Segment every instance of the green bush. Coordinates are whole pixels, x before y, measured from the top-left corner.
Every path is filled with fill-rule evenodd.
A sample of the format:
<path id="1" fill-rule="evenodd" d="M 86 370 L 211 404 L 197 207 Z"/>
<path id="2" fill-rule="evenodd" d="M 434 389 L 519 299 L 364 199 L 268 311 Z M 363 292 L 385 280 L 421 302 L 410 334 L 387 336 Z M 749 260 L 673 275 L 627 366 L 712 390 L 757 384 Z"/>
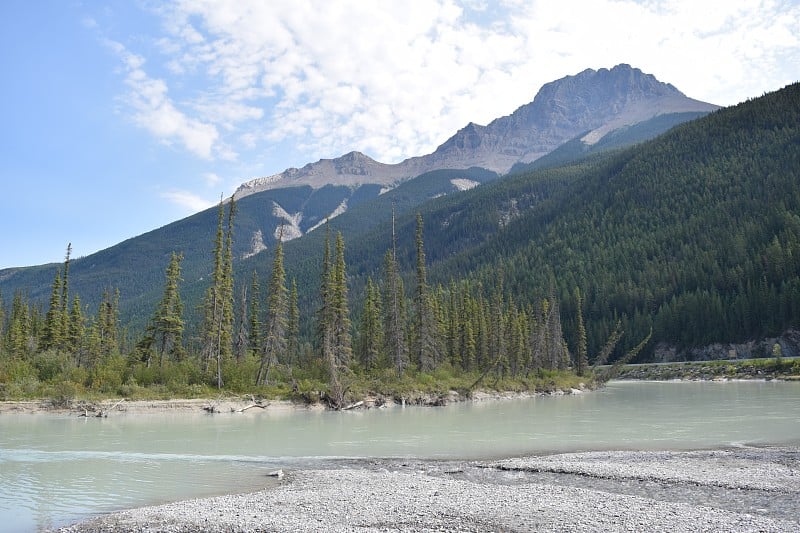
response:
<path id="1" fill-rule="evenodd" d="M 39 380 L 45 382 L 54 382 L 66 377 L 75 366 L 74 362 L 70 356 L 53 350 L 49 350 L 35 355 L 33 360 L 33 364 L 37 371 Z"/>
<path id="2" fill-rule="evenodd" d="M 126 359 L 119 355 L 112 355 L 99 362 L 92 370 L 88 376 L 87 383 L 93 390 L 104 393 L 110 393 L 118 391 L 127 378 L 128 370 Z"/>

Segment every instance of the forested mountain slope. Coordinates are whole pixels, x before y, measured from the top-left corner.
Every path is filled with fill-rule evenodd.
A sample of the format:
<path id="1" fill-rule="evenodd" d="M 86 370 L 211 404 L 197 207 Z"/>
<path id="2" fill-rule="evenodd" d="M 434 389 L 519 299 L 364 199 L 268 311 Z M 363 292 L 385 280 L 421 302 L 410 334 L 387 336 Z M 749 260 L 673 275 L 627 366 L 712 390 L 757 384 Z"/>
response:
<path id="1" fill-rule="evenodd" d="M 449 279 L 468 277 L 486 287 L 501 287 L 518 302 L 532 302 L 552 291 L 560 298 L 567 337 L 573 336 L 575 311 L 572 293 L 577 286 L 584 294 L 590 353 L 597 352 L 618 319 L 627 332 L 617 351 L 632 347 L 653 327 L 654 337 L 646 355 L 671 345 L 683 350 L 716 342 L 730 342 L 776 335 L 800 322 L 800 87 L 795 85 L 685 124 L 652 141 L 605 156 L 595 156 L 574 165 L 510 177 L 460 195 L 422 205 L 431 279 L 446 284 Z M 348 258 L 354 277 L 378 273 L 380 252 L 391 243 L 386 225 L 372 237 L 349 243 Z M 413 267 L 413 220 L 404 216 L 397 223 L 400 262 L 410 274 Z"/>
<path id="2" fill-rule="evenodd" d="M 641 141 L 643 133 L 650 136 L 662 130 L 648 128 L 646 124 L 657 123 L 662 128 L 680 112 L 706 112 L 717 107 L 690 99 L 672 86 L 625 64 L 610 69 L 588 70 L 544 85 L 533 101 L 483 127 L 471 124 L 454 135 L 432 154 L 411 158 L 398 165 L 383 165 L 355 151 L 333 160 L 322 160 L 282 174 L 243 185 L 236 195 L 242 200 L 235 224 L 234 261 L 243 273 L 270 261 L 266 259 L 246 259 L 272 246 L 281 226 L 284 240 L 303 236 L 327 219 L 364 205 L 355 217 L 340 218 L 338 226 L 358 236 L 389 217 L 392 202 L 400 212 L 434 196 L 464 189 L 497 175 L 493 171 L 475 170 L 474 164 L 480 161 L 483 168 L 507 168 L 517 161 L 530 161 L 580 133 L 580 138 L 558 153 L 556 164 L 617 145 Z M 122 321 L 137 326 L 150 315 L 162 289 L 163 271 L 172 251 L 183 253 L 183 276 L 189 296 L 203 293 L 200 286 L 210 274 L 216 210 L 210 209 L 83 258 L 72 258 L 70 284 L 90 310 L 96 308 L 105 289 L 121 288 L 120 307 Z M 9 299 L 18 290 L 24 290 L 31 303 L 45 305 L 58 264 L 0 270 L 0 289 Z M 396 194 L 380 195 L 386 189 L 430 169 L 438 169 L 407 187 L 399 187 Z M 389 167 L 403 167 L 401 174 L 392 174 Z M 298 245 L 297 250 L 308 250 L 313 244 Z M 309 243 L 321 243 L 319 236 L 309 238 Z M 307 260 L 298 252 L 297 261 Z M 694 115 L 684 113 L 682 121 Z M 449 169 L 461 169 L 451 176 Z M 350 220 L 352 229 L 342 223 Z"/>

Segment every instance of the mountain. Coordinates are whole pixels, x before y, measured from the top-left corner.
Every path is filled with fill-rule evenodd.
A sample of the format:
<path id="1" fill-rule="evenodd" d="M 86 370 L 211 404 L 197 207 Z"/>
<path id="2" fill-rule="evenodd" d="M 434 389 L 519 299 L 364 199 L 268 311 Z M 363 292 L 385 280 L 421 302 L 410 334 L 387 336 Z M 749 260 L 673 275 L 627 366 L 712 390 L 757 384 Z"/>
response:
<path id="1" fill-rule="evenodd" d="M 236 220 L 234 251 L 238 271 L 246 275 L 254 269 L 263 271 L 271 264 L 265 253 L 282 227 L 285 241 L 305 235 L 294 247 L 287 247 L 287 258 L 304 264 L 321 237 L 308 233 L 329 218 L 336 222 L 335 226 L 346 231 L 348 240 L 358 239 L 373 246 L 360 251 L 367 258 L 386 243 L 379 227 L 385 228 L 394 207 L 398 217 L 431 201 L 447 205 L 454 194 L 497 179 L 499 173 L 581 135 L 577 142 L 582 146 L 608 130 L 594 146 L 603 146 L 603 140 L 653 120 L 674 115 L 675 111 L 708 111 L 716 107 L 684 97 L 677 89 L 624 64 L 611 69 L 589 70 L 545 85 L 532 101 L 508 116 L 496 119 L 486 126 L 468 125 L 431 154 L 409 159 L 395 165 L 381 164 L 358 152 L 289 170 L 270 178 L 250 181 L 241 186 L 235 195 L 239 208 Z M 183 277 L 188 309 L 195 306 L 209 276 L 217 210 L 209 209 L 83 258 L 73 260 L 70 271 L 70 290 L 81 295 L 83 303 L 96 308 L 104 288 L 121 288 L 120 309 L 123 321 L 137 327 L 149 318 L 162 290 L 164 271 L 172 251 L 183 252 Z M 46 303 L 58 264 L 0 270 L 0 288 L 7 299 L 18 289 L 25 290 L 32 301 Z M 660 126 L 626 137 L 625 143 L 638 142 L 659 133 L 674 123 L 662 120 Z M 442 253 L 458 254 L 458 247 L 442 244 Z M 478 230 L 467 241 L 481 242 L 483 234 Z M 313 275 L 306 274 L 308 287 L 316 285 Z M 430 250 L 430 255 L 437 258 L 437 250 Z"/>
<path id="2" fill-rule="evenodd" d="M 334 218 L 365 198 L 373 198 L 405 181 L 433 170 L 483 168 L 501 174 L 538 160 L 566 143 L 570 146 L 549 160 L 560 164 L 587 154 L 636 143 L 653 137 L 678 124 L 715 110 L 719 107 L 689 98 L 672 86 L 628 65 L 622 64 L 609 69 L 587 70 L 544 85 L 530 103 L 519 108 L 510 115 L 496 119 L 486 126 L 469 123 L 430 154 L 407 159 L 397 164 L 383 164 L 355 150 L 336 159 L 323 159 L 300 168 L 290 168 L 279 174 L 250 180 L 236 189 L 235 198 L 240 199 L 263 191 L 309 187 L 314 190 L 336 187 L 337 201 L 323 210 L 315 202 L 299 207 L 275 203 L 276 224 L 253 238 L 256 246 L 265 235 L 276 235 L 282 225 L 284 241 L 297 238 L 316 228 L 325 220 Z M 331 198 L 323 192 L 312 196 Z"/>
<path id="3" fill-rule="evenodd" d="M 305 185 L 317 188 L 327 185 L 344 185 L 352 187 L 367 184 L 375 184 L 388 187 L 426 172 L 443 168 L 462 169 L 473 167 L 485 168 L 501 174 L 508 172 L 515 163 L 529 163 L 550 152 L 565 142 L 581 133 L 584 144 L 594 144 L 609 133 L 666 114 L 694 112 L 707 113 L 719 107 L 689 98 L 671 85 L 626 64 L 620 64 L 611 69 L 587 70 L 544 85 L 530 103 L 522 106 L 508 116 L 495 119 L 486 126 L 470 123 L 446 141 L 431 154 L 410 158 L 396 164 L 380 163 L 359 152 L 352 152 L 335 159 L 325 159 L 267 177 L 253 179 L 240 186 L 235 193 L 238 198 L 264 190 Z"/>
<path id="4" fill-rule="evenodd" d="M 643 356 L 659 360 L 679 358 L 769 355 L 755 340 L 777 337 L 784 355 L 799 355 L 796 330 L 800 328 L 800 141 L 800 83 L 784 89 L 683 124 L 650 141 L 629 148 L 592 155 L 567 165 L 524 171 L 460 194 L 428 202 L 418 207 L 425 221 L 425 242 L 429 282 L 447 285 L 453 279 L 469 279 L 473 287 L 502 288 L 519 304 L 534 304 L 553 293 L 559 300 L 568 341 L 574 342 L 576 313 L 574 291 L 578 287 L 583 294 L 590 353 L 598 353 L 618 320 L 626 333 L 617 353 L 631 349 L 653 329 L 653 340 Z M 374 228 L 370 235 L 348 240 L 348 264 L 355 300 L 366 276 L 381 277 L 381 254 L 391 243 L 391 227 L 386 223 Z M 409 283 L 413 282 L 415 237 L 413 212 L 396 220 L 398 256 Z M 301 265 L 291 275 L 314 277 L 304 273 Z"/>

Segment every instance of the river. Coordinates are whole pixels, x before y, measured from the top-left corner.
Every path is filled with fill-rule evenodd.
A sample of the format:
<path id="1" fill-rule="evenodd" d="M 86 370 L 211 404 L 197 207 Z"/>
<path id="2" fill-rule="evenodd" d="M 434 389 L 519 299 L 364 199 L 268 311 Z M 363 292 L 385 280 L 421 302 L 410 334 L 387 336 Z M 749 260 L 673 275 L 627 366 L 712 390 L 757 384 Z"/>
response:
<path id="1" fill-rule="evenodd" d="M 334 458 L 391 457 L 426 459 L 473 459 L 574 451 L 605 450 L 680 450 L 749 445 L 800 445 L 800 383 L 743 381 L 739 382 L 613 382 L 601 390 L 584 394 L 463 403 L 440 408 L 412 407 L 343 412 L 298 411 L 278 412 L 253 409 L 241 414 L 174 413 L 135 415 L 115 412 L 103 419 L 47 414 L 0 414 L 0 530 L 24 532 L 54 527 L 111 510 L 223 493 L 251 491 L 271 484 L 266 474 L 272 470 L 322 466 Z"/>

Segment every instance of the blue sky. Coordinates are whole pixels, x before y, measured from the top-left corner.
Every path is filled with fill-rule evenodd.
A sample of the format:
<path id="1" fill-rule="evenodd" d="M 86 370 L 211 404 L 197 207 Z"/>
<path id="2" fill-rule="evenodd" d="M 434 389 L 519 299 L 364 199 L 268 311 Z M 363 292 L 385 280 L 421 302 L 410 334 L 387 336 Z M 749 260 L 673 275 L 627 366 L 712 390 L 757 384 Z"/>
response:
<path id="1" fill-rule="evenodd" d="M 4 119 L 0 141 L 0 217 L 0 268 L 61 261 L 68 242 L 75 257 L 89 254 L 196 212 L 231 194 L 244 181 L 357 149 L 387 164 L 430 152 L 468 122 L 486 123 L 530 101 L 543 83 L 585 70 L 628 63 L 674 85 L 693 98 L 723 105 L 734 104 L 800 79 L 800 7 L 797 2 L 572 0 L 548 1 L 415 0 L 402 2 L 197 0 L 163 3 L 151 1 L 5 0 L 0 3 L 0 115 Z"/>

